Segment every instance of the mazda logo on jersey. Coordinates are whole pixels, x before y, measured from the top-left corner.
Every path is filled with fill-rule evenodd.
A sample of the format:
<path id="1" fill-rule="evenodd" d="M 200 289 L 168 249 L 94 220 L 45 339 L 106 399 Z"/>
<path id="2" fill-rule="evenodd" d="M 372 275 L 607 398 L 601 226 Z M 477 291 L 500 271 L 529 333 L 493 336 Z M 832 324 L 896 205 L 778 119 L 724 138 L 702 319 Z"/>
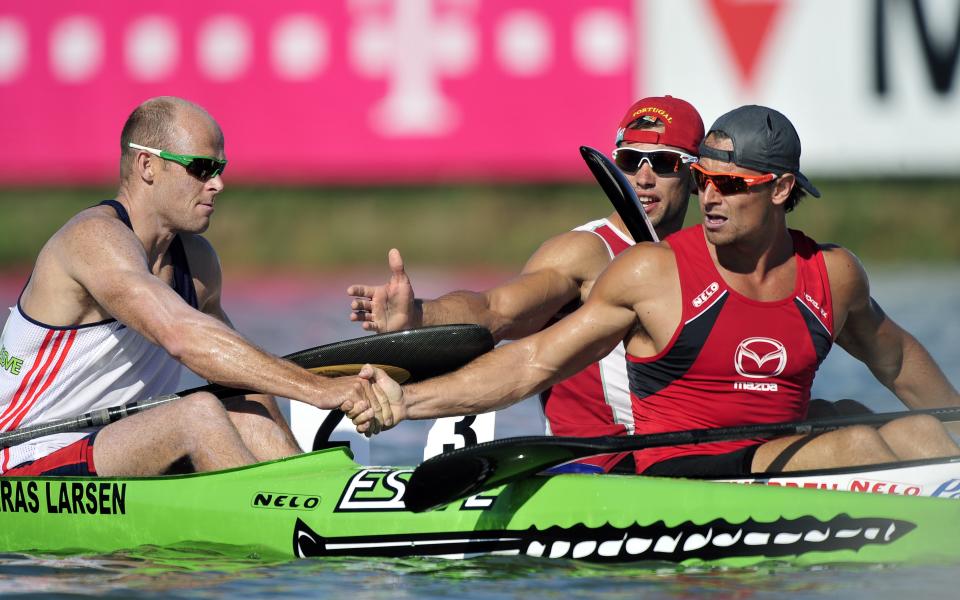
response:
<path id="1" fill-rule="evenodd" d="M 758 337 L 746 338 L 739 343 L 735 356 L 735 369 L 741 376 L 749 378 L 762 378 L 773 377 L 782 373 L 787 363 L 787 352 L 785 346 L 780 342 L 770 338 Z"/>

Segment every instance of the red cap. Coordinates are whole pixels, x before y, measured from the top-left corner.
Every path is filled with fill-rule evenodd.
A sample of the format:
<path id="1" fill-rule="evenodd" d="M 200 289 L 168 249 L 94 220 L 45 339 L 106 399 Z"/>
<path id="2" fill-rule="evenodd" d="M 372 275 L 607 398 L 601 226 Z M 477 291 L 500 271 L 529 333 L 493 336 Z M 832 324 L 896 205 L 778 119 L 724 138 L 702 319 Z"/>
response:
<path id="1" fill-rule="evenodd" d="M 705 132 L 703 121 L 697 110 L 689 102 L 670 96 L 644 98 L 633 104 L 620 122 L 617 136 L 616 145 L 627 142 L 660 144 L 679 148 L 695 156 L 699 154 L 699 146 L 704 138 Z M 664 126 L 663 132 L 653 130 L 627 129 L 628 125 L 645 116 L 658 119 Z"/>

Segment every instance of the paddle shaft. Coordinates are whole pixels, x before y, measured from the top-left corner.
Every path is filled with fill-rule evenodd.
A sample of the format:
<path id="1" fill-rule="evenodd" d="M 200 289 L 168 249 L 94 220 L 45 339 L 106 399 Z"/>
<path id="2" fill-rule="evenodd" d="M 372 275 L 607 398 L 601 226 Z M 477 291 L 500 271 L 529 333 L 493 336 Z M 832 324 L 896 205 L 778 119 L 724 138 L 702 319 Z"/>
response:
<path id="1" fill-rule="evenodd" d="M 795 422 L 750 425 L 692 430 L 635 436 L 614 436 L 606 438 L 585 438 L 598 441 L 596 447 L 606 446 L 611 453 L 641 450 L 656 447 L 680 445 L 693 445 L 716 442 L 755 438 L 771 438 L 795 435 L 810 435 L 828 432 L 855 425 L 882 425 L 894 420 L 910 416 L 923 415 L 933 416 L 942 421 L 951 421 L 960 419 L 960 407 L 859 415 L 849 415 Z M 561 438 L 565 440 L 575 440 L 578 438 Z M 583 458 L 594 454 L 582 454 Z"/>
<path id="2" fill-rule="evenodd" d="M 104 426 L 124 418 L 184 397 L 197 392 L 209 392 L 221 399 L 256 392 L 223 386 L 218 384 L 209 384 L 173 393 L 129 402 L 123 405 L 99 409 L 77 416 L 66 417 L 21 428 L 8 432 L 0 433 L 0 448 L 17 445 L 47 435 L 79 431 L 87 428 Z M 329 369 L 333 377 L 347 375 L 353 365 L 332 365 L 327 367 L 316 367 L 307 370 L 316 373 L 323 373 Z"/>
<path id="3" fill-rule="evenodd" d="M 92 427 L 101 427 L 151 408 L 173 401 L 193 392 L 204 391 L 211 385 L 143 400 L 133 401 L 121 406 L 105 408 L 89 412 L 79 416 L 58 419 L 0 434 L 0 448 L 17 445 L 42 436 L 77 431 Z"/>
<path id="4" fill-rule="evenodd" d="M 644 435 L 595 437 L 589 438 L 534 436 L 504 439 L 455 450 L 425 461 L 413 472 L 404 497 L 406 507 L 417 512 L 436 507 L 533 475 L 554 466 L 594 455 L 628 452 L 666 446 L 691 445 L 751 438 L 763 439 L 795 435 L 813 435 L 856 425 L 879 425 L 908 416 L 929 415 L 944 421 L 960 420 L 960 407 L 861 415 L 850 415 L 804 421 L 681 431 Z"/>
<path id="5" fill-rule="evenodd" d="M 636 242 L 659 242 L 658 235 L 650 222 L 633 186 L 629 182 L 624 174 L 602 152 L 587 146 L 580 146 L 580 152 L 582 157 L 604 191 Z"/>
<path id="6" fill-rule="evenodd" d="M 493 340 L 489 331 L 477 325 L 445 325 L 357 338 L 307 349 L 282 357 L 312 372 L 327 376 L 354 375 L 367 362 L 380 366 L 398 381 L 419 381 L 457 368 L 493 348 Z M 95 410 L 79 416 L 67 417 L 22 428 L 0 434 L 0 448 L 16 445 L 42 436 L 104 426 L 126 417 L 197 392 L 209 392 L 221 399 L 256 392 L 212 384 L 147 399 L 130 402 L 124 405 Z"/>
<path id="7" fill-rule="evenodd" d="M 47 435 L 79 431 L 88 428 L 105 426 L 121 419 L 170 402 L 197 392 L 209 392 L 221 399 L 256 392 L 223 386 L 218 384 L 209 384 L 204 386 L 189 389 L 178 392 L 141 400 L 137 400 L 118 406 L 99 409 L 77 416 L 66 417 L 21 428 L 8 432 L 0 433 L 0 448 L 17 445 Z M 312 372 L 324 374 L 329 368 L 331 377 L 347 375 L 353 365 L 332 365 L 327 367 L 316 367 L 307 370 Z"/>

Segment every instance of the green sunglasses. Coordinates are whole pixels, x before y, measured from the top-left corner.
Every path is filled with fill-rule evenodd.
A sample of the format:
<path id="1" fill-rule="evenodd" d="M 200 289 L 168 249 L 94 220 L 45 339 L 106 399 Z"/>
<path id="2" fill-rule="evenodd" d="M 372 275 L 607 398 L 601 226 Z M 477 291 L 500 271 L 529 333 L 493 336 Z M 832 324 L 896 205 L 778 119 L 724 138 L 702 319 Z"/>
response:
<path id="1" fill-rule="evenodd" d="M 131 148 L 148 152 L 165 160 L 176 162 L 183 166 L 187 171 L 191 175 L 202 181 L 207 181 L 223 173 L 227 164 L 227 160 L 222 160 L 207 156 L 186 155 L 176 154 L 161 150 L 144 146 L 130 142 L 128 145 Z"/>

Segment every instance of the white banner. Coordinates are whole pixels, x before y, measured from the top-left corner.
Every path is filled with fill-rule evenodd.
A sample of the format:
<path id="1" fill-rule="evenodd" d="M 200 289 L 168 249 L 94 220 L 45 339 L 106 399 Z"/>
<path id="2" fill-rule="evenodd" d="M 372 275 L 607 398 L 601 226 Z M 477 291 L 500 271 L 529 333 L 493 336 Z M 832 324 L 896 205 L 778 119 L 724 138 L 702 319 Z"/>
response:
<path id="1" fill-rule="evenodd" d="M 764 104 L 786 113 L 797 128 L 803 145 L 802 168 L 809 176 L 866 174 L 955 176 L 960 174 L 960 103 L 958 95 L 958 57 L 960 53 L 960 2 L 949 0 L 648 0 L 637 4 L 638 56 L 647 57 L 638 66 L 636 95 L 669 94 L 689 100 L 700 110 L 707 128 L 718 115 L 743 104 Z"/>

